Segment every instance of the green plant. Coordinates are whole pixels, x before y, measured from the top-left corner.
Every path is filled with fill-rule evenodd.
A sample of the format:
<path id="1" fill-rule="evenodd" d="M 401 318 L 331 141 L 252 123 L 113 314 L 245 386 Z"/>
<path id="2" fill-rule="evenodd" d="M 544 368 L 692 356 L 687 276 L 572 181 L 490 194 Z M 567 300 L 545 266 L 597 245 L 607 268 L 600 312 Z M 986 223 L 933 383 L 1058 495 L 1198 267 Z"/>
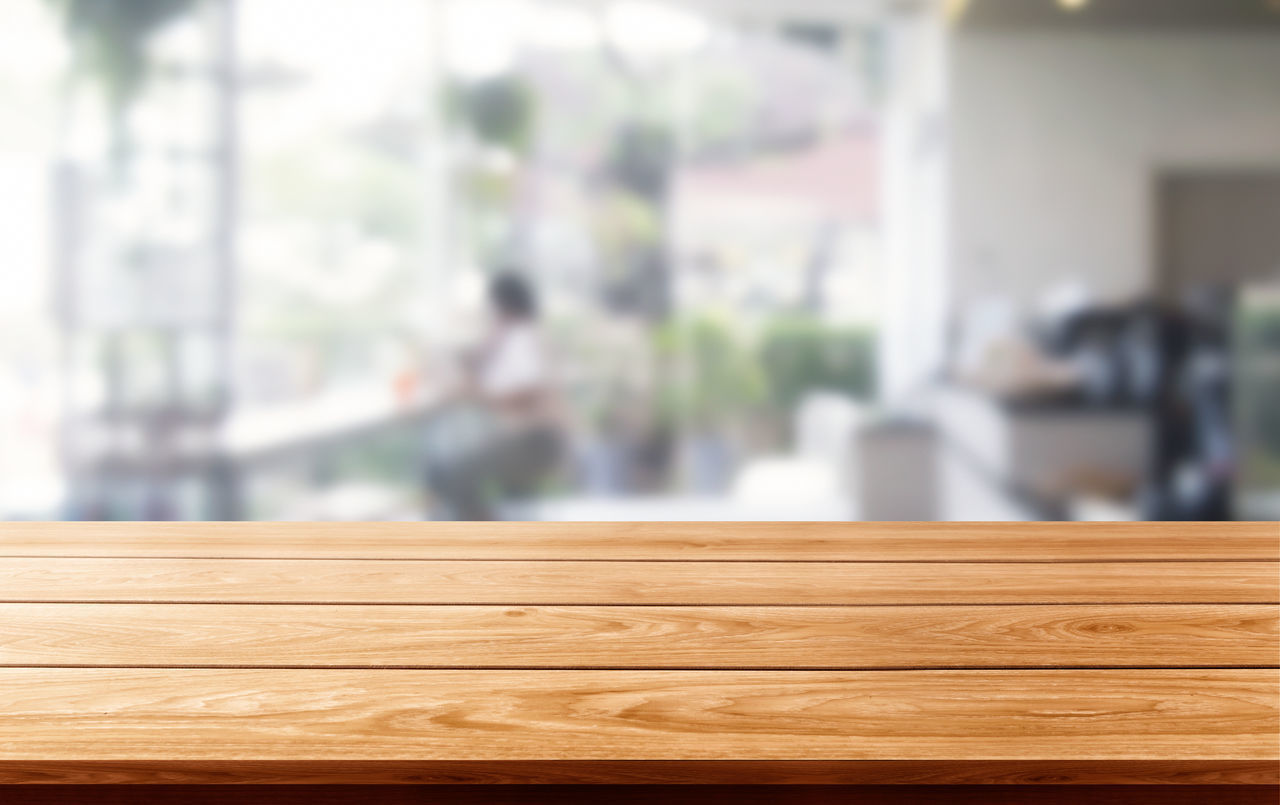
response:
<path id="1" fill-rule="evenodd" d="M 486 145 L 503 148 L 517 155 L 527 151 L 534 126 L 536 101 L 532 88 L 522 79 L 513 75 L 502 75 L 470 83 L 458 84 L 450 89 L 449 105 L 452 115 L 470 130 L 477 140 Z"/>
<path id="2" fill-rule="evenodd" d="M 201 0 L 46 0 L 61 16 L 69 38 L 76 50 L 78 65 L 102 82 L 109 105 L 118 114 L 136 97 L 144 83 L 149 65 L 146 49 L 148 39 L 164 25 L 186 13 L 198 4 Z"/>
<path id="3" fill-rule="evenodd" d="M 790 409 L 808 392 L 822 390 L 841 392 L 857 398 L 870 398 L 874 392 L 875 364 L 875 336 L 870 330 L 852 327 L 831 327 L 812 317 L 791 315 L 774 320 L 766 328 L 760 344 L 759 358 L 773 403 L 783 409 Z"/>
<path id="4" fill-rule="evenodd" d="M 1280 303 L 1272 304 L 1255 303 L 1244 307 L 1238 316 L 1235 328 L 1240 349 L 1254 351 L 1258 354 L 1275 354 L 1280 352 Z"/>
<path id="5" fill-rule="evenodd" d="M 1265 488 L 1280 485 L 1280 357 L 1280 298 L 1262 298 L 1255 300 L 1247 300 L 1237 318 L 1235 327 L 1236 423 L 1242 448 L 1244 468 L 1242 474 L 1246 484 Z"/>
<path id="6" fill-rule="evenodd" d="M 757 406 L 764 400 L 765 383 L 754 355 L 731 325 L 720 317 L 706 314 L 694 314 L 671 319 L 654 332 L 655 351 L 661 367 L 661 378 L 658 397 L 659 410 L 665 420 L 673 424 L 692 424 L 704 427 Z"/>

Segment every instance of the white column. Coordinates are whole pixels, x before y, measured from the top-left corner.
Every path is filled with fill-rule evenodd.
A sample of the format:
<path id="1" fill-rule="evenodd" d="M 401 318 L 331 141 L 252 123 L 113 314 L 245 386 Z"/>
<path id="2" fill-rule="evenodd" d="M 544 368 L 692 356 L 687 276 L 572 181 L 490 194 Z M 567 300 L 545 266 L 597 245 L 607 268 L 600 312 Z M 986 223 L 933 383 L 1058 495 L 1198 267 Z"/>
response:
<path id="1" fill-rule="evenodd" d="M 887 45 L 889 83 L 882 138 L 882 231 L 884 240 L 885 302 L 879 341 L 879 387 L 882 401 L 891 406 L 904 406 L 936 375 L 944 356 L 949 287 L 945 248 L 948 237 L 947 202 L 946 26 L 940 11 L 926 8 L 890 22 Z"/>

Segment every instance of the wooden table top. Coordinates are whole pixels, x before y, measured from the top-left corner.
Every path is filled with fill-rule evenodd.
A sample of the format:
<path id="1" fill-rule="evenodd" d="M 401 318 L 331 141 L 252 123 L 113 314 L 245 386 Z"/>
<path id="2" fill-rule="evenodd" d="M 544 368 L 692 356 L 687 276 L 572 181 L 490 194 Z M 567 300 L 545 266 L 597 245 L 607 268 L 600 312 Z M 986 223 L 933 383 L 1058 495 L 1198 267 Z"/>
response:
<path id="1" fill-rule="evenodd" d="M 423 782 L 880 782 L 1280 783 L 1280 524 L 505 523 L 263 524 L 0 523 L 0 783 Z"/>

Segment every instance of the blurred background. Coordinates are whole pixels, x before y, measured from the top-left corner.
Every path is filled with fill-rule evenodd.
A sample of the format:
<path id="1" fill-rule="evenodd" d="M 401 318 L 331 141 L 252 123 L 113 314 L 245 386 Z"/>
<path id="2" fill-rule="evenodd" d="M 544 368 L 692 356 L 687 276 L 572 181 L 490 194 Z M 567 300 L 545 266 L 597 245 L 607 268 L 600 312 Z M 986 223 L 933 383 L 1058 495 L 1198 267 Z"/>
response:
<path id="1" fill-rule="evenodd" d="M 0 0 L 0 517 L 7 519 L 296 519 L 805 520 L 1280 519 L 1280 2 L 1256 0 Z"/>

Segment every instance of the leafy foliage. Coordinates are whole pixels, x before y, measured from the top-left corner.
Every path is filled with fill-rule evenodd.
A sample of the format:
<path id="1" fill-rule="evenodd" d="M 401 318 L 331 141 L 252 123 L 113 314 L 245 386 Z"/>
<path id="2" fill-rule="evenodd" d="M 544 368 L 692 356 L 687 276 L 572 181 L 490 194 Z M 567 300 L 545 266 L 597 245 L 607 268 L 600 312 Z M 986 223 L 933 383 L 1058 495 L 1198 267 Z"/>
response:
<path id="1" fill-rule="evenodd" d="M 675 422 L 689 421 L 704 424 L 746 411 L 762 402 L 765 396 L 764 379 L 751 351 L 727 321 L 709 314 L 673 318 L 657 329 L 654 337 L 657 355 L 665 365 L 664 380 L 659 396 L 659 407 L 665 418 Z"/>
<path id="2" fill-rule="evenodd" d="M 787 316 L 776 320 L 768 326 L 761 342 L 760 359 L 773 402 L 787 410 L 796 404 L 805 393 L 819 390 L 836 391 L 860 398 L 869 398 L 874 390 L 875 362 L 875 337 L 869 330 L 849 327 L 831 327 L 811 317 L 801 316 Z"/>
<path id="3" fill-rule="evenodd" d="M 507 74 L 455 87 L 451 98 L 453 111 L 468 127 L 479 141 L 487 145 L 504 148 L 515 154 L 522 154 L 527 150 L 534 124 L 535 99 L 531 88 L 518 76 Z"/>
<path id="4" fill-rule="evenodd" d="M 1264 484 L 1280 484 L 1280 372 L 1275 369 L 1280 351 L 1280 308 L 1266 306 L 1245 310 L 1236 323 L 1236 339 L 1240 357 L 1237 361 L 1241 399 L 1239 404 L 1241 419 L 1239 425 L 1248 440 L 1244 445 L 1249 475 Z"/>
<path id="5" fill-rule="evenodd" d="M 148 66 L 146 48 L 148 38 L 167 23 L 190 11 L 201 0 L 46 0 L 61 16 L 68 35 L 76 49 L 80 65 L 102 81 L 110 105 L 117 110 L 122 109 L 137 95 L 145 81 Z"/>

